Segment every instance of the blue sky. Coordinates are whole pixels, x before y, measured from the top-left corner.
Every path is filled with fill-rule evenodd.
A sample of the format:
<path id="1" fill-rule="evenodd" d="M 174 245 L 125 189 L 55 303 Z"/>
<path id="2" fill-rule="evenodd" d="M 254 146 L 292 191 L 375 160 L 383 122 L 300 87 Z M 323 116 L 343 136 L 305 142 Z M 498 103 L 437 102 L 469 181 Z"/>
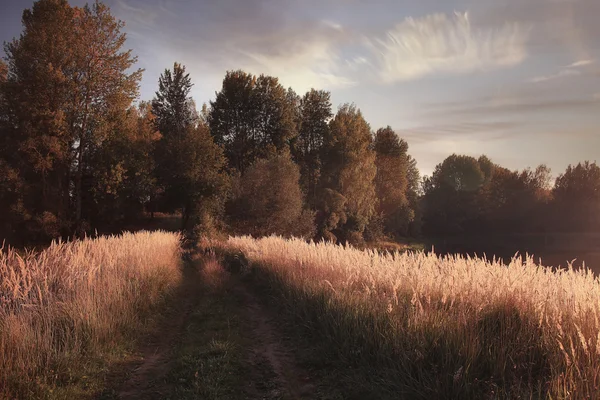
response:
<path id="1" fill-rule="evenodd" d="M 352 101 L 361 109 L 373 129 L 390 125 L 407 140 L 423 174 L 430 174 L 436 164 L 453 152 L 472 155 L 486 154 L 495 162 L 512 169 L 520 169 L 546 162 L 557 176 L 570 163 L 586 160 L 600 161 L 600 23 L 600 0 L 209 0 L 106 0 L 114 15 L 126 22 L 127 44 L 139 57 L 139 66 L 146 69 L 141 88 L 141 99 L 151 99 L 156 88 L 159 74 L 176 61 L 185 64 L 194 82 L 193 97 L 199 105 L 214 98 L 226 70 L 240 68 L 256 74 L 264 73 L 274 75 L 301 94 L 312 87 L 331 90 L 334 105 Z M 0 0 L 0 39 L 9 40 L 20 33 L 20 14 L 33 2 L 20 0 Z M 73 0 L 72 5 L 83 5 L 85 1 Z"/>

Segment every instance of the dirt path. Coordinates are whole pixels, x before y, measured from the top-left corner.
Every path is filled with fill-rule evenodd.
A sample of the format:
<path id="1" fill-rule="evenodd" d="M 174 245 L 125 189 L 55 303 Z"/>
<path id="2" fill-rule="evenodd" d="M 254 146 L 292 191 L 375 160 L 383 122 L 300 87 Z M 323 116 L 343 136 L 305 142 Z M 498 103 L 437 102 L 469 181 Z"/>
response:
<path id="1" fill-rule="evenodd" d="M 249 353 L 249 363 L 253 366 L 254 375 L 252 388 L 255 394 L 259 394 L 261 388 L 270 389 L 267 394 L 269 399 L 298 399 L 311 398 L 315 388 L 306 372 L 299 368 L 292 353 L 286 345 L 280 332 L 275 326 L 273 314 L 263 306 L 249 288 L 239 280 L 234 289 L 245 302 L 245 316 L 249 325 L 252 342 L 252 347 Z M 263 381 L 265 373 L 271 376 L 271 380 Z"/>
<path id="2" fill-rule="evenodd" d="M 276 316 L 257 297 L 252 286 L 239 276 L 230 274 L 214 258 L 190 252 L 186 264 L 183 283 L 153 335 L 148 338 L 135 359 L 116 372 L 127 376 L 124 382 L 116 387 L 109 399 L 233 399 L 290 400 L 315 398 L 315 388 L 308 376 L 297 364 L 292 348 L 278 328 Z"/>
<path id="3" fill-rule="evenodd" d="M 201 300 L 197 289 L 200 282 L 197 270 L 198 264 L 189 257 L 186 257 L 186 264 L 184 271 L 183 283 L 158 327 L 141 349 L 139 359 L 130 366 L 130 373 L 128 378 L 118 391 L 116 397 L 123 400 L 138 399 L 165 399 L 172 390 L 172 384 L 168 382 L 166 378 L 171 368 L 173 360 L 173 350 L 177 345 L 183 335 L 191 313 Z"/>

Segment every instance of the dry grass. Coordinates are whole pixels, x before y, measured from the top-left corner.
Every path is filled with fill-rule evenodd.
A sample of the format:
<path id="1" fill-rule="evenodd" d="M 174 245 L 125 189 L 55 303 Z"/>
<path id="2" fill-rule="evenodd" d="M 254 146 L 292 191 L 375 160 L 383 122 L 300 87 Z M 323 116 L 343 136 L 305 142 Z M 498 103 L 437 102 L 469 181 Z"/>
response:
<path id="1" fill-rule="evenodd" d="M 242 251 L 251 263 L 251 271 L 268 286 L 307 331 L 326 343 L 344 364 L 367 369 L 373 381 L 396 396 L 401 393 L 412 398 L 600 398 L 600 281 L 589 272 L 570 269 L 557 271 L 536 265 L 531 259 L 514 258 L 509 265 L 479 258 L 441 257 L 419 253 L 381 253 L 322 243 L 315 244 L 273 237 L 256 240 L 248 237 L 236 237 L 220 245 L 227 251 Z"/>
<path id="2" fill-rule="evenodd" d="M 8 248 L 0 252 L 0 397 L 27 397 L 48 391 L 64 378 L 68 371 L 76 370 L 79 362 L 117 345 L 123 337 L 139 328 L 146 313 L 160 302 L 165 293 L 176 286 L 180 279 L 180 235 L 163 232 L 142 232 L 134 234 L 126 233 L 122 235 L 64 243 L 56 242 L 42 252 L 21 255 Z"/>

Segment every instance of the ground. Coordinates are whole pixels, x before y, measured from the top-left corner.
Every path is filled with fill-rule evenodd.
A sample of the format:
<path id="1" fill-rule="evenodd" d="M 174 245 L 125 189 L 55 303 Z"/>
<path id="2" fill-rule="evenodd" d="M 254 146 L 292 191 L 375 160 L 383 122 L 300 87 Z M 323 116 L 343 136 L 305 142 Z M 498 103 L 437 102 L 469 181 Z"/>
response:
<path id="1" fill-rule="evenodd" d="M 138 350 L 124 363 L 114 366 L 108 375 L 105 389 L 98 394 L 97 399 L 297 399 L 333 398 L 320 392 L 314 371 L 309 372 L 298 364 L 303 352 L 286 332 L 274 314 L 276 310 L 268 306 L 252 285 L 239 274 L 232 274 L 212 255 L 192 251 L 187 256 L 183 284 L 150 334 L 140 338 Z"/>

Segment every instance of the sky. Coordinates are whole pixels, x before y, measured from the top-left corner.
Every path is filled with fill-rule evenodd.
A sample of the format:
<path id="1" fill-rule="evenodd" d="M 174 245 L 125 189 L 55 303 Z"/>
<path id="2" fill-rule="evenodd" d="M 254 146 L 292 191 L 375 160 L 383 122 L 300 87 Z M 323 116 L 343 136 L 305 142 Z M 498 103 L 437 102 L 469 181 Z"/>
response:
<path id="1" fill-rule="evenodd" d="M 557 176 L 567 165 L 587 160 L 600 162 L 600 23 L 600 0 L 106 0 L 113 14 L 126 23 L 127 45 L 139 57 L 137 65 L 145 70 L 141 88 L 141 99 L 149 101 L 154 95 L 160 73 L 177 61 L 185 65 L 194 83 L 192 95 L 198 105 L 214 99 L 227 70 L 242 69 L 257 75 L 263 73 L 279 77 L 282 84 L 302 94 L 311 88 L 331 90 L 334 107 L 350 101 L 358 106 L 373 130 L 390 125 L 409 145 L 409 152 L 416 158 L 422 174 L 429 175 L 437 164 L 452 153 L 478 156 L 484 153 L 496 163 L 511 169 L 521 169 L 546 163 Z M 21 33 L 21 12 L 34 2 L 27 0 L 0 0 L 0 40 L 8 41 Z M 85 0 L 71 0 L 72 5 L 84 5 Z"/>

